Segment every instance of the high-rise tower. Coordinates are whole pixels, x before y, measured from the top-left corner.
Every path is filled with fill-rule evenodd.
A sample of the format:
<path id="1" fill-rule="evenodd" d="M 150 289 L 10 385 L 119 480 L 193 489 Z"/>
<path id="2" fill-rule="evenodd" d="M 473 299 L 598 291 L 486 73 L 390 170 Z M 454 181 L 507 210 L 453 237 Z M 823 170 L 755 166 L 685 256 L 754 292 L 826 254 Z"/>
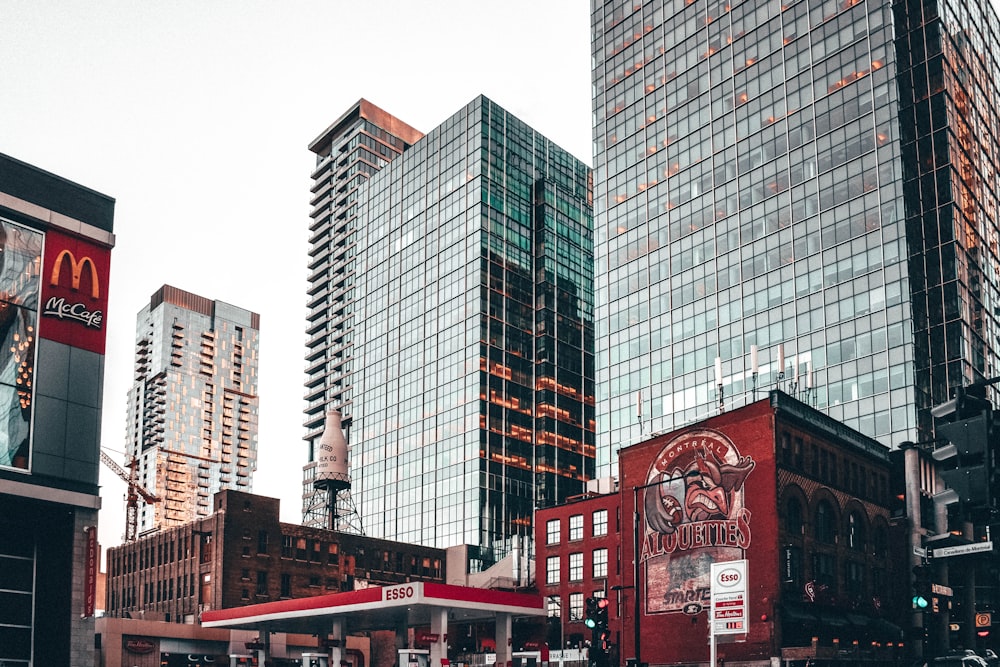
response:
<path id="1" fill-rule="evenodd" d="M 153 294 L 149 303 L 137 314 L 134 380 L 128 394 L 127 455 L 138 464 L 138 483 L 162 499 L 158 504 L 141 506 L 138 517 L 138 532 L 178 525 L 211 513 L 211 495 L 223 488 L 251 491 L 257 456 L 259 314 L 166 285 Z"/>
<path id="2" fill-rule="evenodd" d="M 997 18 L 989 3 L 936 0 L 922 3 L 822 0 L 671 0 L 648 3 L 592 2 L 596 176 L 595 203 L 599 471 L 610 471 L 614 449 L 635 441 L 641 433 L 676 428 L 778 386 L 889 446 L 928 435 L 931 406 L 949 399 L 949 388 L 1000 374 L 996 340 L 1000 309 L 996 159 L 1000 121 Z"/>
<path id="3" fill-rule="evenodd" d="M 466 543 L 480 548 L 481 565 L 504 555 L 520 537 L 530 537 L 533 508 L 561 501 L 583 490 L 585 481 L 593 477 L 593 363 L 590 169 L 491 101 L 480 96 L 371 177 L 358 195 L 354 262 L 351 400 L 343 403 L 354 426 L 350 432 L 352 492 L 368 535 L 440 547 Z"/>
<path id="4" fill-rule="evenodd" d="M 328 410 L 341 411 L 343 432 L 349 436 L 351 427 L 352 377 L 353 362 L 355 284 L 357 277 L 357 224 L 359 191 L 366 180 L 420 138 L 423 134 L 362 98 L 309 145 L 316 158 L 316 167 L 313 174 L 310 246 L 305 399 L 305 436 L 309 449 L 303 477 L 303 523 L 309 526 L 357 531 L 354 521 L 340 527 L 335 519 L 338 494 L 326 483 L 316 484 L 317 449 L 322 436 Z"/>
<path id="5" fill-rule="evenodd" d="M 369 181 L 361 203 L 358 244 L 357 321 L 352 469 L 354 493 L 369 535 L 438 547 L 467 544 L 483 547 L 485 560 L 505 555 L 517 536 L 530 537 L 533 510 L 581 492 L 593 472 L 590 170 L 577 160 L 488 99 L 479 97 L 439 126 Z"/>

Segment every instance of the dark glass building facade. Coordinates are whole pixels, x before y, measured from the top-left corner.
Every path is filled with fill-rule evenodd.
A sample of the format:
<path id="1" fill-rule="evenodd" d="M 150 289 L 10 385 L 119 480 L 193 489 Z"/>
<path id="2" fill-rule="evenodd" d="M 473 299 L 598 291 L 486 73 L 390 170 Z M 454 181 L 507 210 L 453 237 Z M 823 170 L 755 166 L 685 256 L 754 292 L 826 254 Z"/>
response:
<path id="1" fill-rule="evenodd" d="M 354 317 L 352 400 L 344 405 L 353 425 L 350 439 L 353 492 L 367 535 L 442 548 L 462 543 L 482 547 L 483 565 L 506 554 L 519 538 L 530 539 L 533 510 L 581 492 L 594 473 L 592 238 L 589 168 L 486 98 L 480 96 L 371 177 L 358 199 Z"/>
<path id="2" fill-rule="evenodd" d="M 930 407 L 949 399 L 949 388 L 997 375 L 997 248 L 998 22 L 989 3 L 840 0 L 674 0 L 594 2 L 592 8 L 594 71 L 598 472 L 609 473 L 614 451 L 647 432 L 668 430 L 752 400 L 757 392 L 778 387 L 889 446 L 930 435 Z"/>

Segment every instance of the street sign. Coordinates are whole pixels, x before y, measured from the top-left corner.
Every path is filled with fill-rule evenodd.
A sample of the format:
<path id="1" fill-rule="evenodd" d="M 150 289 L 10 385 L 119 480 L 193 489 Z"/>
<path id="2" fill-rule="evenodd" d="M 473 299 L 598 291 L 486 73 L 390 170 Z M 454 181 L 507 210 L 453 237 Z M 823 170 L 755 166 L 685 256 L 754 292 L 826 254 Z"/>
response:
<path id="1" fill-rule="evenodd" d="M 990 612 L 978 612 L 975 616 L 975 624 L 977 628 L 990 627 L 992 622 Z"/>
<path id="2" fill-rule="evenodd" d="M 747 560 L 738 560 L 711 564 L 711 635 L 740 634 L 747 634 Z"/>
<path id="3" fill-rule="evenodd" d="M 939 558 L 948 557 L 986 551 L 992 551 L 993 547 L 992 541 L 984 541 L 971 544 L 933 549 L 931 552 L 933 558 Z"/>

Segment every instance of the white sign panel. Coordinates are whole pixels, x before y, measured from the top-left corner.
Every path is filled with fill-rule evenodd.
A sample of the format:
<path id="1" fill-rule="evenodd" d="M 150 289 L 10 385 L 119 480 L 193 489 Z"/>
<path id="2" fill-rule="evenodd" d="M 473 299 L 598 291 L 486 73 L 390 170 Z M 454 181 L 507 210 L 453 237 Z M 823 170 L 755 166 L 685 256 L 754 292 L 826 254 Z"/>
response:
<path id="1" fill-rule="evenodd" d="M 940 558 L 966 554 L 985 551 L 992 551 L 993 547 L 992 541 L 987 541 L 970 544 L 933 549 L 932 552 L 934 558 Z"/>
<path id="2" fill-rule="evenodd" d="M 748 611 L 747 606 L 747 560 L 711 563 L 711 631 L 713 635 L 743 634 L 747 632 Z"/>

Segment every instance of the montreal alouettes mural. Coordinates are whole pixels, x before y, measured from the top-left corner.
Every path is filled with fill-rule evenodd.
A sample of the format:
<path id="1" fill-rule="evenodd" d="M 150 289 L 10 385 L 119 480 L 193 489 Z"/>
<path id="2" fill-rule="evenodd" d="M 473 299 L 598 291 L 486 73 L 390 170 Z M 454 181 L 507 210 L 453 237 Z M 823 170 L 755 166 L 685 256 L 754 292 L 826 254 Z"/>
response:
<path id="1" fill-rule="evenodd" d="M 714 430 L 700 429 L 685 432 L 669 441 L 655 457 L 649 469 L 641 505 L 643 516 L 639 563 L 645 567 L 647 613 L 682 613 L 694 616 L 708 609 L 710 598 L 710 568 L 712 563 L 742 559 L 751 539 L 751 513 L 744 503 L 744 482 L 756 465 L 750 456 L 742 456 L 730 438 Z"/>

